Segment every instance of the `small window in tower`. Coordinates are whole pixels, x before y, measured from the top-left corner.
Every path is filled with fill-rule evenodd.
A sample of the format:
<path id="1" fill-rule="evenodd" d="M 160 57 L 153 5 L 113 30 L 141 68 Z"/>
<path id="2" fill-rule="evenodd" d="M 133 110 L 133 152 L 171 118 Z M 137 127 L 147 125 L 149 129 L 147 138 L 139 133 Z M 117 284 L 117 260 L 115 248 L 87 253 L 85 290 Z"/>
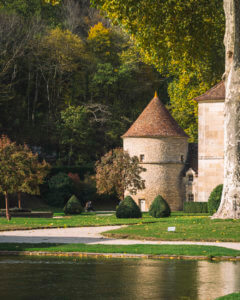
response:
<path id="1" fill-rule="evenodd" d="M 184 155 L 181 155 L 181 162 L 184 162 Z"/>
<path id="2" fill-rule="evenodd" d="M 188 182 L 193 182 L 193 175 L 189 175 L 188 178 Z"/>
<path id="3" fill-rule="evenodd" d="M 143 162 L 144 158 L 144 154 L 141 154 L 140 157 L 140 162 Z"/>
<path id="4" fill-rule="evenodd" d="M 188 202 L 193 202 L 194 200 L 194 195 L 192 194 L 188 194 Z"/>

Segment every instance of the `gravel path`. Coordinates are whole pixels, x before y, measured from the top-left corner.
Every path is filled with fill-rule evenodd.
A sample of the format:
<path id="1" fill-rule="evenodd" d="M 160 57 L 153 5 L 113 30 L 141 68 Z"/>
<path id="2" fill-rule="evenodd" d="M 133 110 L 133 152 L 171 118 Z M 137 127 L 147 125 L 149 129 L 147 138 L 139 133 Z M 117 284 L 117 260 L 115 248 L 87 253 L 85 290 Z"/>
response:
<path id="1" fill-rule="evenodd" d="M 224 247 L 233 249 L 240 250 L 240 243 L 226 242 L 208 242 L 174 241 L 154 241 L 138 240 L 120 239 L 106 238 L 101 235 L 101 233 L 110 230 L 121 228 L 123 226 L 102 226 L 100 227 L 91 227 L 69 228 L 48 229 L 26 230 L 10 231 L 6 231 L 0 232 L 0 243 L 73 243 L 96 244 L 121 245 L 142 244 L 162 245 L 166 244 L 179 245 L 204 245 Z"/>

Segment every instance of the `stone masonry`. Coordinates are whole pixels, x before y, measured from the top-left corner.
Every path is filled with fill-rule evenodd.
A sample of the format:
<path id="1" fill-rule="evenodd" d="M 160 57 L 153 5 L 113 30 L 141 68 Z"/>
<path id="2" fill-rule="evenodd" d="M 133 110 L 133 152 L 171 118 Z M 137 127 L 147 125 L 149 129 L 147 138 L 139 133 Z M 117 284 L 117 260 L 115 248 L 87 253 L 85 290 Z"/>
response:
<path id="1" fill-rule="evenodd" d="M 130 156 L 136 156 L 140 159 L 141 165 L 147 170 L 140 175 L 145 181 L 146 188 L 132 196 L 136 203 L 140 206 L 142 210 L 148 211 L 152 202 L 157 195 L 162 195 L 168 203 L 172 210 L 181 210 L 185 196 L 184 189 L 182 172 L 186 161 L 188 145 L 188 137 L 172 117 L 156 95 L 132 126 L 123 136 L 123 149 L 129 152 Z M 126 190 L 126 195 L 129 193 Z"/>
<path id="2" fill-rule="evenodd" d="M 198 102 L 198 130 L 199 134 L 198 141 L 198 201 L 203 202 L 207 201 L 212 190 L 219 184 L 223 183 L 224 150 L 224 110 L 225 90 L 224 83 L 220 81 L 220 83 L 204 94 L 196 98 Z"/>

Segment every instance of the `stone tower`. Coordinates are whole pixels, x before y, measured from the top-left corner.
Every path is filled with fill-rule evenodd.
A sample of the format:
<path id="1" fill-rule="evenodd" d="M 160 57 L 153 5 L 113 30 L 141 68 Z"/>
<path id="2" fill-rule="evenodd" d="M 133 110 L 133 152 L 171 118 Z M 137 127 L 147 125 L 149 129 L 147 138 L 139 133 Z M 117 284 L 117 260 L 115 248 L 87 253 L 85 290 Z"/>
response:
<path id="1" fill-rule="evenodd" d="M 133 198 L 140 207 L 142 211 L 148 211 L 152 202 L 157 195 L 162 195 L 168 203 L 173 211 L 182 209 L 184 197 L 184 187 L 182 181 L 182 173 L 187 155 L 188 143 L 188 136 L 179 126 L 159 99 L 155 93 L 155 96 L 127 132 L 122 136 L 123 140 L 123 149 L 129 152 L 130 156 L 137 156 L 141 164 L 147 171 L 140 174 L 145 181 L 145 189 L 137 193 Z"/>

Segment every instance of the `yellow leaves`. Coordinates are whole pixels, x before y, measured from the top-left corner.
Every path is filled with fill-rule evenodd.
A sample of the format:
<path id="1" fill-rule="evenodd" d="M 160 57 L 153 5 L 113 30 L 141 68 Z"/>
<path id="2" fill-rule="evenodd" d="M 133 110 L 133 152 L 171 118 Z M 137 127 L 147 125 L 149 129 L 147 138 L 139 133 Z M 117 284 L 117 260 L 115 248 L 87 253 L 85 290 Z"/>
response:
<path id="1" fill-rule="evenodd" d="M 54 6 L 60 4 L 60 0 L 44 0 L 45 3 L 52 4 Z"/>
<path id="2" fill-rule="evenodd" d="M 77 64 L 73 64 L 75 58 L 77 58 L 82 54 L 83 50 L 83 44 L 81 39 L 76 35 L 75 35 L 68 30 L 62 30 L 57 27 L 57 28 L 50 30 L 48 35 L 44 38 L 42 44 L 48 53 L 50 52 L 51 59 L 57 60 L 62 68 L 66 70 L 72 70 L 72 68 L 77 67 Z"/>
<path id="3" fill-rule="evenodd" d="M 89 32 L 88 39 L 88 40 L 92 40 L 99 37 L 100 36 L 109 36 L 110 32 L 110 30 L 104 27 L 104 26 L 100 21 L 99 23 L 92 27 L 91 28 Z"/>

